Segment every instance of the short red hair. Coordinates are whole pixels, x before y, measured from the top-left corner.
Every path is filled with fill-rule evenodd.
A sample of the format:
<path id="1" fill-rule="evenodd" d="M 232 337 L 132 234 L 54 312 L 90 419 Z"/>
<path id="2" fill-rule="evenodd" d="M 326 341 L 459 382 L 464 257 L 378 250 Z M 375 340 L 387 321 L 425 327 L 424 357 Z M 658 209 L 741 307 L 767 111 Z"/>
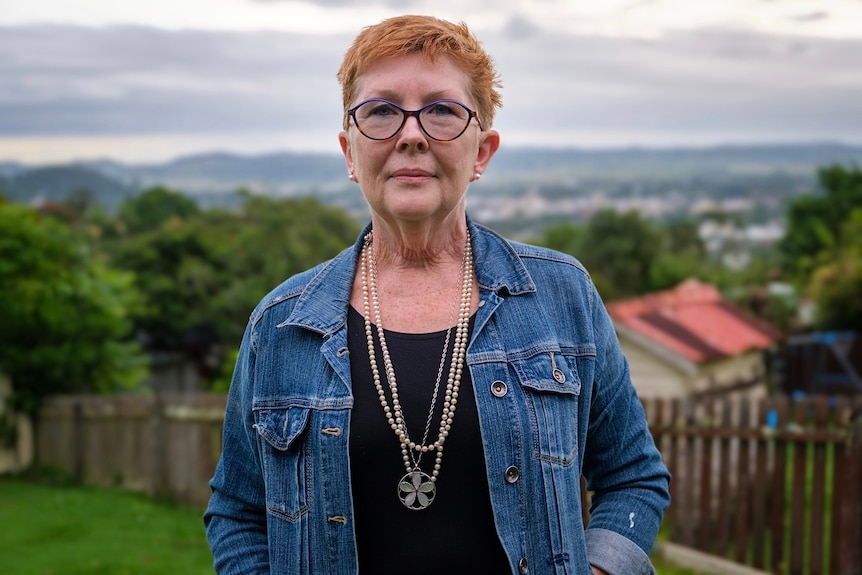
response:
<path id="1" fill-rule="evenodd" d="M 448 56 L 465 72 L 469 80 L 468 88 L 476 102 L 480 125 L 487 129 L 492 126 L 496 109 L 502 106 L 502 99 L 498 89 L 502 87 L 492 60 L 469 30 L 465 23 L 456 24 L 430 16 L 406 15 L 387 19 L 378 24 L 364 28 L 356 38 L 346 53 L 337 74 L 337 78 L 342 87 L 344 111 L 344 128 L 347 129 L 349 120 L 346 110 L 350 108 L 356 95 L 358 78 L 379 59 L 417 54 L 433 59 L 442 56 Z"/>

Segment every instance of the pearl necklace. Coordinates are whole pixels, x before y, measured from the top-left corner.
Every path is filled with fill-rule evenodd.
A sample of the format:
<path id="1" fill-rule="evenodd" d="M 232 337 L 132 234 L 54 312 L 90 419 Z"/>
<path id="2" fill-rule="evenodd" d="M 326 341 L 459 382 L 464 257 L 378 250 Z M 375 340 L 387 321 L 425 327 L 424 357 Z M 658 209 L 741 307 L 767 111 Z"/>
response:
<path id="1" fill-rule="evenodd" d="M 443 408 L 437 440 L 429 445 L 427 439 L 437 399 L 444 364 L 448 349 L 452 327 L 447 332 L 423 439 L 420 444 L 411 440 L 399 401 L 397 384 L 382 326 L 372 242 L 372 232 L 366 235 L 361 255 L 361 275 L 363 290 L 364 321 L 369 358 L 374 384 L 387 421 L 399 440 L 406 473 L 398 482 L 397 493 L 402 504 L 410 510 L 421 510 L 427 508 L 433 501 L 436 495 L 436 483 L 442 464 L 443 446 L 450 431 L 457 403 L 467 343 L 473 284 L 473 265 L 472 250 L 468 231 L 462 267 L 463 279 L 452 356 L 445 391 Z M 392 404 L 390 408 L 377 365 L 372 324 L 372 313 L 383 357 L 385 376 L 389 386 Z M 420 466 L 422 454 L 437 451 L 434 466 L 430 476 L 421 470 Z"/>

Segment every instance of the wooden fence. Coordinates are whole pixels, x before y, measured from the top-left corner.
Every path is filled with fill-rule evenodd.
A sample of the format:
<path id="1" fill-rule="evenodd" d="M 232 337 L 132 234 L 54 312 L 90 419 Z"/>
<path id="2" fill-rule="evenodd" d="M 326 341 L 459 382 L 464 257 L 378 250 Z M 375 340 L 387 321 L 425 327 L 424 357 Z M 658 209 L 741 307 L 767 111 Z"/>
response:
<path id="1" fill-rule="evenodd" d="M 749 566 L 782 575 L 862 575 L 862 397 L 854 400 L 820 397 L 796 400 L 779 397 L 754 401 L 710 398 L 644 401 L 651 430 L 673 476 L 671 487 L 672 502 L 664 523 L 672 541 Z"/>
<path id="2" fill-rule="evenodd" d="M 671 484 L 672 502 L 666 517 L 666 527 L 673 542 L 779 575 L 861 575 L 862 567 L 862 400 L 767 398 L 756 403 L 743 399 L 732 401 L 708 397 L 693 399 L 649 399 L 644 401 L 651 430 L 673 476 Z M 39 412 L 37 435 L 37 462 L 66 469 L 84 484 L 124 487 L 190 505 L 204 505 L 209 497 L 208 483 L 220 454 L 225 395 L 163 394 L 153 396 L 67 396 L 51 398 Z"/>
<path id="3" fill-rule="evenodd" d="M 221 449 L 221 435 L 226 395 L 190 393 L 180 394 L 94 396 L 88 395 L 57 396 L 49 399 L 40 410 L 37 421 L 36 444 L 36 463 L 66 470 L 82 483 L 99 486 L 117 486 L 148 493 L 151 497 L 170 499 L 182 504 L 201 506 L 207 503 L 210 493 L 208 482 L 215 469 Z"/>

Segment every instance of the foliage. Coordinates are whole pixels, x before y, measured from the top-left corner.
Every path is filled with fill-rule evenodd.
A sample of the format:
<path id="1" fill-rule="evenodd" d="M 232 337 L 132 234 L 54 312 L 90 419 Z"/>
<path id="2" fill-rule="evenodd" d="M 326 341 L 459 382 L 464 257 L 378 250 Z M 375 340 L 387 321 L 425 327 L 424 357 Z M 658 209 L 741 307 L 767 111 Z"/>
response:
<path id="1" fill-rule="evenodd" d="M 118 219 L 130 234 L 136 234 L 144 232 L 158 230 L 168 219 L 177 218 L 185 219 L 200 212 L 197 203 L 189 197 L 161 186 L 157 186 L 125 200 L 121 205 L 119 210 Z"/>
<path id="2" fill-rule="evenodd" d="M 862 330 L 862 258 L 862 170 L 855 168 L 849 169 L 837 165 L 819 169 L 818 178 L 822 194 L 801 196 L 789 205 L 787 215 L 787 234 L 778 246 L 784 258 L 784 267 L 816 304 L 815 328 L 823 330 Z"/>
<path id="3" fill-rule="evenodd" d="M 127 340 L 131 326 L 127 313 L 136 297 L 129 275 L 108 268 L 94 259 L 84 238 L 57 220 L 45 217 L 30 208 L 0 200 L 0 318 L 0 369 L 12 379 L 14 390 L 11 403 L 18 409 L 33 411 L 43 397 L 55 393 L 79 391 L 106 391 L 132 385 L 137 382 L 141 374 L 142 359 L 135 344 Z"/>
<path id="4" fill-rule="evenodd" d="M 655 224 L 636 212 L 619 213 L 612 210 L 604 210 L 595 214 L 585 227 L 568 224 L 561 224 L 547 228 L 539 244 L 578 257 L 589 271 L 600 293 L 609 301 L 671 287 L 692 276 L 701 273 L 705 249 L 698 235 L 696 223 L 690 220 L 678 220 L 662 225 Z"/>
<path id="5" fill-rule="evenodd" d="M 862 208 L 862 172 L 858 168 L 846 169 L 840 166 L 831 166 L 818 170 L 818 180 L 822 193 L 815 195 L 803 195 L 791 202 L 788 207 L 786 216 L 787 224 L 786 235 L 778 246 L 784 257 L 784 269 L 800 278 L 807 278 L 818 264 L 818 255 L 837 247 L 839 231 L 855 209 Z"/>
<path id="6" fill-rule="evenodd" d="M 852 211 L 850 219 L 842 225 L 837 235 L 834 248 L 821 253 L 808 286 L 809 293 L 817 304 L 816 328 L 827 330 L 849 330 L 862 331 L 862 206 Z"/>
<path id="7" fill-rule="evenodd" d="M 131 332 L 147 352 L 180 351 L 197 362 L 201 374 L 217 389 L 229 379 L 232 351 L 236 349 L 251 310 L 260 298 L 288 277 L 334 256 L 354 240 L 359 227 L 346 212 L 309 198 L 283 199 L 240 193 L 230 203 L 235 209 L 201 208 L 191 196 L 159 186 L 126 198 L 113 215 L 101 209 L 98 196 L 81 186 L 62 203 L 48 204 L 41 210 L 52 218 L 40 218 L 31 210 L 1 232 L 7 245 L 16 234 L 27 249 L 6 245 L 16 256 L 0 263 L 0 278 L 28 277 L 19 267 L 29 260 L 34 280 L 3 284 L 2 312 L 9 309 L 3 335 L 16 334 L 17 346 L 0 354 L 2 368 L 26 373 L 25 378 L 53 381 L 44 391 L 79 389 L 87 379 L 91 389 L 114 388 L 108 375 L 90 376 L 107 355 L 115 357 L 114 376 L 139 359 L 128 341 Z M 608 301 L 669 288 L 692 276 L 714 284 L 746 308 L 782 327 L 791 326 L 798 301 L 795 296 L 778 301 L 770 290 L 778 265 L 797 274 L 798 283 L 819 303 L 823 327 L 858 326 L 859 260 L 859 223 L 849 223 L 853 207 L 862 203 L 862 174 L 834 167 L 818 172 L 824 194 L 800 197 L 788 207 L 788 236 L 781 244 L 782 261 L 777 261 L 774 251 L 752 252 L 748 246 L 724 246 L 753 256 L 743 269 L 728 267 L 713 245 L 708 252 L 699 234 L 698 220 L 684 217 L 662 223 L 635 212 L 600 211 L 582 225 L 557 218 L 535 242 L 578 257 L 590 272 L 603 297 Z M 56 342 L 71 339 L 89 352 L 72 351 Z M 20 239 L 37 229 L 52 241 Z M 717 221 L 737 217 L 719 212 L 702 216 Z M 98 332 L 105 345 L 91 342 Z M 22 364 L 40 367 L 31 374 Z"/>
<path id="8" fill-rule="evenodd" d="M 232 212 L 221 209 L 200 210 L 192 199 L 162 188 L 154 188 L 122 204 L 118 219 L 124 225 L 107 227 L 121 232 L 115 237 L 106 232 L 105 247 L 112 265 L 133 273 L 136 287 L 144 296 L 144 305 L 133 314 L 136 331 L 148 350 L 182 351 L 197 364 L 200 374 L 206 379 L 219 376 L 219 364 L 228 360 L 227 351 L 237 346 L 251 311 L 261 298 L 285 279 L 332 257 L 354 241 L 359 231 L 351 218 L 340 209 L 325 206 L 313 199 L 276 199 L 241 193 L 242 205 L 239 211 Z"/>

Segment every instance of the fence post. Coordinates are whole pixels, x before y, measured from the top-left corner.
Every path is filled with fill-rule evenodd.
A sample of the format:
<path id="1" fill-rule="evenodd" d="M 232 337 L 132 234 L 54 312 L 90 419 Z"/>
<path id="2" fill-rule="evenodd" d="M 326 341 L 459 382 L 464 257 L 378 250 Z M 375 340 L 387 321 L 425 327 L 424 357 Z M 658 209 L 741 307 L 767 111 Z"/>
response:
<path id="1" fill-rule="evenodd" d="M 862 436 L 858 429 L 862 419 L 854 424 L 852 412 L 849 402 L 842 402 L 836 414 L 839 427 L 843 427 L 846 432 L 845 440 L 835 444 L 833 488 L 833 517 L 832 528 L 833 540 L 831 554 L 831 572 L 837 575 L 858 575 L 862 566 L 860 562 L 859 544 L 862 538 L 859 514 L 860 496 L 860 466 L 858 459 L 862 454 L 862 449 L 859 444 Z"/>
<path id="2" fill-rule="evenodd" d="M 716 527 L 716 543 L 715 554 L 723 558 L 727 557 L 731 547 L 731 525 L 733 520 L 732 505 L 733 499 L 727 500 L 732 491 L 730 487 L 733 467 L 731 462 L 733 443 L 729 435 L 722 434 L 718 441 L 719 448 L 717 473 L 718 481 L 716 496 L 721 499 L 717 506 Z M 733 415 L 731 402 L 727 397 L 719 398 L 720 410 L 720 429 L 725 430 L 733 428 L 732 419 Z"/>
<path id="3" fill-rule="evenodd" d="M 784 544 L 784 538 L 786 525 L 784 517 L 786 500 L 786 463 L 788 444 L 787 440 L 779 436 L 772 439 L 773 461 L 771 495 L 769 518 L 771 532 L 770 557 L 771 568 L 773 572 L 781 573 L 785 572 L 786 562 Z M 788 424 L 789 410 L 787 397 L 776 397 L 772 406 L 774 428 L 778 435 Z"/>
<path id="4" fill-rule="evenodd" d="M 152 398 L 150 419 L 151 431 L 151 454 L 150 452 L 152 471 L 151 475 L 150 496 L 154 499 L 161 499 L 169 496 L 167 461 L 166 428 L 165 402 L 161 394 L 157 392 Z"/>
<path id="5" fill-rule="evenodd" d="M 862 572 L 862 398 L 855 403 L 855 407 L 851 412 L 851 417 L 848 428 L 848 451 L 850 463 L 850 483 L 852 491 L 852 506 L 848 514 L 852 519 L 852 530 L 853 534 L 850 544 L 852 552 L 851 565 L 848 573 L 858 574 Z"/>
<path id="6" fill-rule="evenodd" d="M 735 463 L 736 489 L 735 511 L 734 522 L 733 560 L 740 564 L 745 564 L 748 551 L 748 543 L 751 521 L 752 491 L 750 462 L 756 446 L 753 437 L 747 434 L 751 429 L 751 401 L 747 398 L 741 398 L 739 405 L 739 429 L 743 432 L 739 439 L 737 459 Z"/>
<path id="7" fill-rule="evenodd" d="M 83 412 L 83 407 L 81 398 L 77 397 L 73 401 L 70 422 L 72 428 L 70 433 L 72 461 L 72 474 L 76 483 L 83 483 L 84 479 L 84 460 L 85 456 L 84 451 Z"/>
<path id="8" fill-rule="evenodd" d="M 806 523 L 805 519 L 807 443 L 792 437 L 789 441 L 792 455 L 788 464 L 791 479 L 790 494 L 790 520 L 786 526 L 790 532 L 789 549 L 789 565 L 791 573 L 803 573 L 804 565 L 804 552 L 806 544 Z M 804 398 L 793 401 L 790 417 L 792 428 L 799 432 L 805 429 L 807 422 L 807 408 L 810 401 Z"/>
<path id="9" fill-rule="evenodd" d="M 670 453 L 665 460 L 671 475 L 670 490 L 671 504 L 668 512 L 670 528 L 669 532 L 671 541 L 681 541 L 681 494 L 680 487 L 682 480 L 682 475 L 680 462 L 682 449 L 679 434 L 682 427 L 682 410 L 680 397 L 671 399 L 669 420 L 660 429 L 667 430 L 668 436 L 665 441 Z"/>
<path id="10" fill-rule="evenodd" d="M 826 543 L 824 536 L 825 529 L 826 501 L 827 441 L 817 441 L 813 447 L 813 462 L 811 494 L 811 520 L 809 529 L 808 542 L 810 547 L 809 558 L 809 575 L 822 575 L 824 571 L 824 551 Z M 819 396 L 814 398 L 814 426 L 816 430 L 825 430 L 829 428 L 829 405 L 828 398 L 824 396 Z"/>
<path id="11" fill-rule="evenodd" d="M 712 467 L 714 442 L 713 433 L 715 429 L 715 406 L 714 399 L 710 396 L 706 396 L 701 402 L 698 420 L 698 425 L 700 429 L 699 473 L 698 500 L 698 523 L 696 531 L 696 548 L 704 552 L 713 553 L 715 540 L 713 530 L 715 523 L 713 515 L 713 495 L 712 482 L 714 471 Z"/>

